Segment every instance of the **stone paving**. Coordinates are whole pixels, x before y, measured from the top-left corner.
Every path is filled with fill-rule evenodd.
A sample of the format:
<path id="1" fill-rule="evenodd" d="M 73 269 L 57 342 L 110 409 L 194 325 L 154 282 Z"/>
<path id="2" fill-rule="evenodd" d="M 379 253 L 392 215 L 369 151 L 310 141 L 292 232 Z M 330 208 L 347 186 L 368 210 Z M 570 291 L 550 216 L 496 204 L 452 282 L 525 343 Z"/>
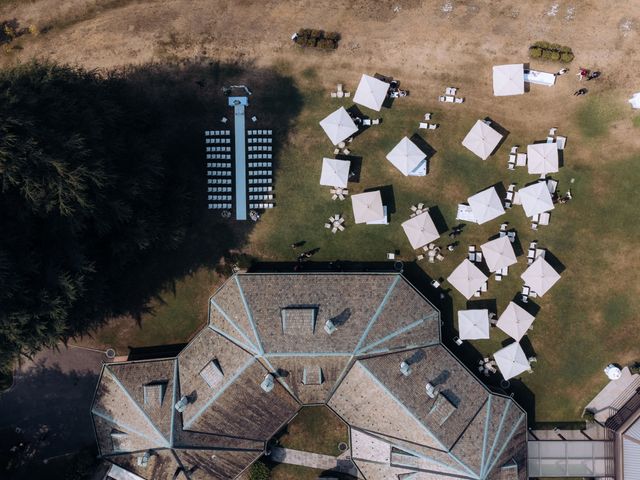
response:
<path id="1" fill-rule="evenodd" d="M 273 447 L 271 451 L 270 457 L 272 461 L 280 463 L 292 464 L 317 469 L 328 471 L 334 471 L 351 475 L 357 478 L 357 471 L 352 461 L 347 458 L 343 459 L 327 455 L 301 451 L 277 447 Z"/>

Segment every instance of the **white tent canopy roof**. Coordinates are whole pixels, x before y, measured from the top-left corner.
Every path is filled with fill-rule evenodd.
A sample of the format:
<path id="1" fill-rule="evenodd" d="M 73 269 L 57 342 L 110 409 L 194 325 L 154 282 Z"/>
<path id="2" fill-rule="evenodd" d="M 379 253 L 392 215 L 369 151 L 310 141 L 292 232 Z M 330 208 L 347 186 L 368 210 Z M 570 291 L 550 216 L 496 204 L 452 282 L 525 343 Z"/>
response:
<path id="1" fill-rule="evenodd" d="M 557 271 L 542 257 L 538 257 L 527 269 L 521 276 L 526 285 L 530 287 L 531 290 L 541 296 L 542 296 L 561 278 Z"/>
<path id="2" fill-rule="evenodd" d="M 320 185 L 331 186 L 335 187 L 346 188 L 348 182 L 350 167 L 350 161 L 327 158 L 323 158 L 322 168 L 320 181 Z"/>
<path id="3" fill-rule="evenodd" d="M 341 107 L 329 115 L 319 122 L 321 126 L 333 144 L 336 145 L 358 131 L 358 128 L 353 121 L 344 107 Z"/>
<path id="4" fill-rule="evenodd" d="M 414 249 L 417 249 L 439 238 L 440 235 L 428 211 L 426 211 L 402 223 L 402 226 L 409 241 Z"/>
<path id="5" fill-rule="evenodd" d="M 494 353 L 494 358 L 502 375 L 505 380 L 512 378 L 530 369 L 530 365 L 529 362 L 519 343 L 516 342 L 509 345 Z"/>
<path id="6" fill-rule="evenodd" d="M 483 120 L 478 120 L 471 129 L 463 140 L 461 144 L 483 160 L 487 159 L 495 149 L 502 138 L 501 134 L 488 125 Z"/>
<path id="7" fill-rule="evenodd" d="M 526 216 L 531 217 L 537 214 L 553 210 L 554 208 L 553 201 L 546 182 L 541 181 L 520 189 L 517 191 Z"/>
<path id="8" fill-rule="evenodd" d="M 463 340 L 484 339 L 490 339 L 489 314 L 487 309 L 473 309 L 471 310 L 458 310 L 458 324 L 459 338 Z"/>
<path id="9" fill-rule="evenodd" d="M 487 281 L 488 277 L 471 262 L 466 258 L 449 276 L 447 279 L 449 283 L 455 287 L 466 299 L 470 299 L 477 290 Z"/>
<path id="10" fill-rule="evenodd" d="M 517 341 L 520 341 L 523 336 L 525 335 L 535 319 L 536 318 L 514 302 L 510 302 L 500 317 L 496 325 L 500 329 Z"/>
<path id="11" fill-rule="evenodd" d="M 503 65 L 493 66 L 493 88 L 494 96 L 499 96 L 518 95 L 524 93 L 524 64 L 509 64 Z"/>
<path id="12" fill-rule="evenodd" d="M 527 158 L 528 172 L 531 174 L 541 174 L 545 175 L 548 173 L 558 172 L 559 168 L 557 143 L 543 143 L 531 144 L 527 146 Z"/>
<path id="13" fill-rule="evenodd" d="M 476 219 L 477 223 L 482 224 L 491 220 L 505 213 L 504 208 L 495 188 L 496 187 L 491 187 L 468 198 L 468 202 Z"/>
<path id="14" fill-rule="evenodd" d="M 353 98 L 354 103 L 361 105 L 376 111 L 380 111 L 385 100 L 390 84 L 369 75 L 363 74 L 360 81 Z"/>
<path id="15" fill-rule="evenodd" d="M 483 253 L 485 262 L 492 273 L 514 264 L 518 262 L 511 242 L 507 236 L 504 236 L 485 243 L 480 246 Z"/>
<path id="16" fill-rule="evenodd" d="M 413 142 L 406 136 L 387 154 L 386 158 L 402 173 L 406 176 L 408 176 L 420 166 L 426 157 L 423 151 Z"/>
<path id="17" fill-rule="evenodd" d="M 356 224 L 360 223 L 375 222 L 385 217 L 380 191 L 374 191 L 357 194 L 351 196 L 354 219 Z"/>
<path id="18" fill-rule="evenodd" d="M 631 99 L 628 100 L 632 107 L 632 108 L 636 109 L 640 109 L 640 92 L 638 92 L 633 95 Z"/>

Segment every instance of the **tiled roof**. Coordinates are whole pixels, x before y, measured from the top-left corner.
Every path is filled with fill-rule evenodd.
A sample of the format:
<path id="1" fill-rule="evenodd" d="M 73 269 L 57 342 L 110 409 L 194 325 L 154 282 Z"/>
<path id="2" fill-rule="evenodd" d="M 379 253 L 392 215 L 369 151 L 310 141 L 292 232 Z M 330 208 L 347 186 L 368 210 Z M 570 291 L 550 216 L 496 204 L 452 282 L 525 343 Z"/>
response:
<path id="1" fill-rule="evenodd" d="M 228 281 L 210 298 L 209 323 L 176 358 L 105 365 L 91 410 L 101 455 L 144 478 L 164 479 L 236 478 L 262 454 L 266 442 L 305 404 L 327 404 L 358 433 L 359 442 L 353 458 L 368 480 L 396 478 L 415 480 L 452 476 L 483 479 L 504 476 L 500 467 L 515 458 L 526 477 L 525 415 L 511 399 L 492 395 L 439 343 L 440 319 L 438 311 L 399 274 L 239 274 Z M 268 373 L 275 377 L 274 388 L 267 392 L 260 387 Z M 173 406 L 185 395 L 189 401 L 181 414 Z M 409 376 L 402 375 L 398 366 L 405 361 L 412 365 Z M 427 381 L 439 391 L 433 399 L 426 394 Z M 137 461 L 145 452 L 150 454 L 146 467 Z M 330 334 L 323 328 L 329 319 L 336 329 Z M 373 457 L 376 453 L 385 452 L 382 459 Z"/>

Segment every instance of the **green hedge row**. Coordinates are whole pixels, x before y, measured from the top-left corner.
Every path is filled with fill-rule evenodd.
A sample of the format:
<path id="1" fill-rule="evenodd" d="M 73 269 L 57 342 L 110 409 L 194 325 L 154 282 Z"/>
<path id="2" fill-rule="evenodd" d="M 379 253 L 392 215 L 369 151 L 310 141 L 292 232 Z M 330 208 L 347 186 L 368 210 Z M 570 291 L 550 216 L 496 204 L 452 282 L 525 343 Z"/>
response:
<path id="1" fill-rule="evenodd" d="M 531 58 L 541 58 L 554 61 L 560 61 L 565 63 L 569 63 L 575 58 L 571 48 L 569 47 L 543 41 L 538 41 L 529 47 L 529 54 Z"/>
<path id="2" fill-rule="evenodd" d="M 329 50 L 337 48 L 340 38 L 340 34 L 337 32 L 326 32 L 322 30 L 312 29 L 300 29 L 297 33 L 297 37 L 295 41 L 297 44 L 303 47 L 312 47 Z"/>

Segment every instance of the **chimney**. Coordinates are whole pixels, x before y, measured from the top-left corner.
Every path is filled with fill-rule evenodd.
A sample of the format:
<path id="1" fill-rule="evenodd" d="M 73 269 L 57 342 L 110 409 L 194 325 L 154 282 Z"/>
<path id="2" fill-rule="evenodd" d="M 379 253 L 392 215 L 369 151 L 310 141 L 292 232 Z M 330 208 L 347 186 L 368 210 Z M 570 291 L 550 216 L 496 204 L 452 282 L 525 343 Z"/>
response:
<path id="1" fill-rule="evenodd" d="M 439 392 L 438 388 L 433 386 L 431 383 L 427 383 L 426 386 L 426 392 L 429 397 L 433 399 L 433 398 L 437 398 L 436 397 Z"/>
<path id="2" fill-rule="evenodd" d="M 400 372 L 405 376 L 409 376 L 411 369 L 410 364 L 405 361 L 403 361 L 400 365 Z"/>
<path id="3" fill-rule="evenodd" d="M 189 402 L 189 400 L 187 396 L 182 396 L 182 398 L 175 404 L 175 408 L 177 412 L 182 413 L 186 408 Z"/>
<path id="4" fill-rule="evenodd" d="M 267 393 L 274 389 L 274 376 L 270 373 L 268 373 L 261 384 L 261 388 Z"/>
<path id="5" fill-rule="evenodd" d="M 325 332 L 330 335 L 336 331 L 338 329 L 337 328 L 333 322 L 333 321 L 329 319 L 329 320 L 326 321 L 324 328 Z"/>

